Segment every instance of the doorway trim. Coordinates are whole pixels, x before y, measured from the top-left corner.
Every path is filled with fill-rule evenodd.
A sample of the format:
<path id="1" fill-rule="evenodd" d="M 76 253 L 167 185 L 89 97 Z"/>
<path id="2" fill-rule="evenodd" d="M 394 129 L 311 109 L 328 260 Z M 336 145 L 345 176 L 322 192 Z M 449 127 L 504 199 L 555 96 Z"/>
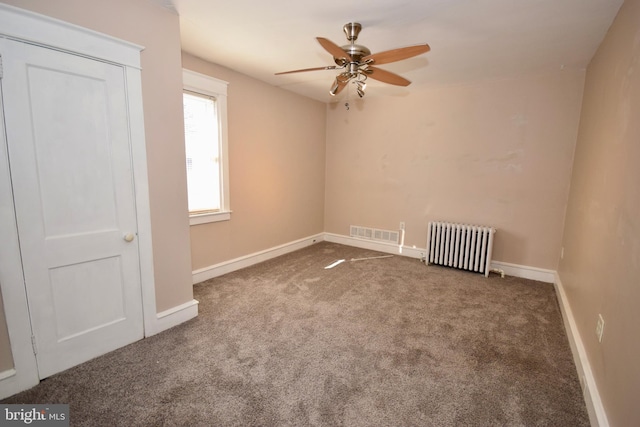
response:
<path id="1" fill-rule="evenodd" d="M 147 337 L 167 328 L 159 321 L 156 311 L 155 288 L 147 164 L 142 95 L 140 58 L 141 46 L 55 19 L 11 6 L 0 4 L 0 37 L 11 39 L 119 65 L 124 67 L 127 90 L 127 100 L 137 221 L 144 332 Z M 0 159 L 0 164 L 0 234 L 8 239 L 0 247 L 0 283 L 14 364 L 14 369 L 0 373 L 0 399 L 36 385 L 40 381 L 31 339 L 32 333 L 23 274 L 8 160 L 3 117 L 0 126 L 1 136 Z"/>

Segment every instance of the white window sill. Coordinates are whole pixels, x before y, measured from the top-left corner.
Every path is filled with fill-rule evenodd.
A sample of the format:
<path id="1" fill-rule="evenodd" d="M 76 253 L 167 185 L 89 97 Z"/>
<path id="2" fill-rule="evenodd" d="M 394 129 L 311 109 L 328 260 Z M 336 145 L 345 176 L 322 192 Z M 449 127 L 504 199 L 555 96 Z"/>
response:
<path id="1" fill-rule="evenodd" d="M 231 211 L 225 211 L 223 212 L 208 213 L 204 214 L 190 215 L 189 219 L 190 221 L 190 225 L 195 225 L 230 220 L 231 216 Z"/>

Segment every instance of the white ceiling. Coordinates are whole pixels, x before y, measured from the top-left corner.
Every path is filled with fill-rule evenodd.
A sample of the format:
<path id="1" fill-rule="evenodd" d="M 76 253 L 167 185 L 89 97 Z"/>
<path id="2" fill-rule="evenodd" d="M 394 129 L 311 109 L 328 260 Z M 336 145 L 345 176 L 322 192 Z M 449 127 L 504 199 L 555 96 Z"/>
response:
<path id="1" fill-rule="evenodd" d="M 177 11 L 180 17 L 182 47 L 184 51 L 276 86 L 325 102 L 335 100 L 327 94 L 337 71 L 318 71 L 277 76 L 273 73 L 296 69 L 334 65 L 332 57 L 314 39 L 319 36 L 327 38 L 339 45 L 348 44 L 341 27 L 348 22 L 359 22 L 364 26 L 357 43 L 369 48 L 373 53 L 414 44 L 429 43 L 431 52 L 413 58 L 379 67 L 399 74 L 413 82 L 409 87 L 394 86 L 369 80 L 366 97 L 381 95 L 405 96 L 417 85 L 460 83 L 563 68 L 583 68 L 587 66 L 623 2 L 618 0 L 320 0 L 311 2 L 303 0 L 152 0 Z M 350 91 L 344 90 L 337 98 L 344 97 Z"/>

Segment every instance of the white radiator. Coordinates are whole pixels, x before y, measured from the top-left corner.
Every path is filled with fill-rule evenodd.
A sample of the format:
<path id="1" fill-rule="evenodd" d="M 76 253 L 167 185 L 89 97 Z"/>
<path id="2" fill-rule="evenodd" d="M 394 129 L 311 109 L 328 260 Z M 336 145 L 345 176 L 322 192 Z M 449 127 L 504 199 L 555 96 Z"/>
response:
<path id="1" fill-rule="evenodd" d="M 489 274 L 495 228 L 484 226 L 438 222 L 429 222 L 428 227 L 426 265 L 433 264 L 447 266 L 482 273 L 487 277 Z"/>

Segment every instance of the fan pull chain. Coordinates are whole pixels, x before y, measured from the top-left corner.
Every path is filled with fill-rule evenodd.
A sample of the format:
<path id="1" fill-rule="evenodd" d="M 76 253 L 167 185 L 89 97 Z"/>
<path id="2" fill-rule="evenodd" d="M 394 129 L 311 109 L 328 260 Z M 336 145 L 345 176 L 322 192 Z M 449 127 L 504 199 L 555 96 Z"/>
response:
<path id="1" fill-rule="evenodd" d="M 350 87 L 349 83 L 347 83 L 347 97 L 346 101 L 344 105 L 347 111 L 351 110 L 350 109 L 349 101 L 350 97 Z"/>

